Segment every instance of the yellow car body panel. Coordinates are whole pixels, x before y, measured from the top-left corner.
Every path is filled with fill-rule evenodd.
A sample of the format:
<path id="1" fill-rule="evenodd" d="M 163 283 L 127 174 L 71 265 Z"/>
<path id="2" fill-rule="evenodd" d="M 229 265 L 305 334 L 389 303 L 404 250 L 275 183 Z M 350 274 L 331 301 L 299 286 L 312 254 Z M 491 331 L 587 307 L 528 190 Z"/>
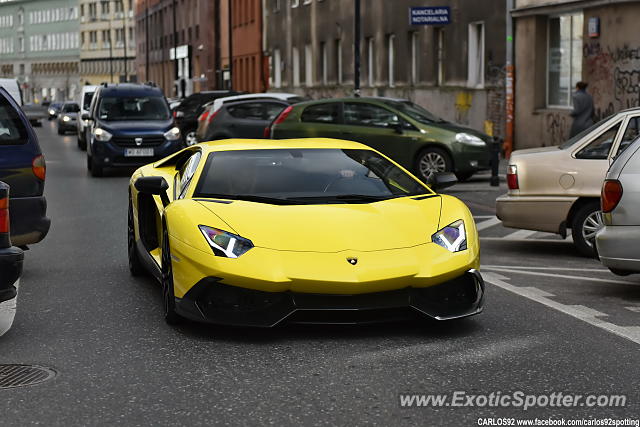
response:
<path id="1" fill-rule="evenodd" d="M 177 170 L 171 161 L 182 156 L 180 152 L 168 158 L 139 169 L 132 176 L 130 184 L 136 240 L 140 239 L 140 220 L 135 180 L 143 176 L 163 176 L 169 185 L 169 206 L 164 206 L 159 196 L 152 196 L 159 214 L 156 220 L 160 245 L 162 223 L 166 224 L 170 244 L 174 294 L 178 300 L 186 297 L 192 289 L 205 279 L 214 278 L 217 283 L 238 288 L 273 293 L 348 295 L 372 294 L 410 288 L 423 289 L 454 280 L 473 270 L 479 270 L 479 240 L 474 221 L 469 209 L 456 198 L 427 191 L 424 196 L 409 196 L 369 203 L 343 204 L 276 205 L 240 200 L 227 201 L 193 197 L 195 183 L 191 184 L 183 199 L 174 200 L 174 178 Z M 199 144 L 185 149 L 190 151 L 201 150 L 203 155 L 194 177 L 199 178 L 209 153 L 230 150 L 319 148 L 373 150 L 356 142 L 325 139 L 300 140 L 230 140 Z M 200 230 L 200 225 L 216 228 L 250 239 L 254 246 L 238 258 L 216 256 Z M 432 234 L 458 220 L 464 220 L 467 248 L 454 253 L 432 242 Z M 152 254 L 159 271 L 158 248 L 147 248 Z"/>

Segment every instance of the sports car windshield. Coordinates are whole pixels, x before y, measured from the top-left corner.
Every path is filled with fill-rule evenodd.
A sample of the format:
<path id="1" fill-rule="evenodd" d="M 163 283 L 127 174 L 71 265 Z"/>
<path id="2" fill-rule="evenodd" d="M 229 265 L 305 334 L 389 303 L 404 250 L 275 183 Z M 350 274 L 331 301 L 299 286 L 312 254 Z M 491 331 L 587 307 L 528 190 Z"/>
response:
<path id="1" fill-rule="evenodd" d="M 259 150 L 223 151 L 210 154 L 193 197 L 236 199 L 276 204 L 368 203 L 399 197 L 433 194 L 430 190 L 391 162 L 371 150 L 341 149 L 267 149 Z"/>
<path id="2" fill-rule="evenodd" d="M 111 97 L 106 97 L 101 101 L 99 111 L 100 120 L 111 121 L 140 120 L 169 120 L 170 116 L 169 109 L 164 98 L 159 96 L 146 96 L 136 97 L 115 96 Z"/>

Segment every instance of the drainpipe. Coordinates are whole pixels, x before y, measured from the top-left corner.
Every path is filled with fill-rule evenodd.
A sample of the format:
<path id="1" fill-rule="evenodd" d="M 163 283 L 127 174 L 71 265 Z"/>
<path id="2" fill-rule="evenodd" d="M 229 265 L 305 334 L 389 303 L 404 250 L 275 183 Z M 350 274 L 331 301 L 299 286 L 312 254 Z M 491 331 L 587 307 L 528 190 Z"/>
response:
<path id="1" fill-rule="evenodd" d="M 355 0 L 354 9 L 354 96 L 359 98 L 360 94 L 360 85 L 361 63 L 361 54 L 360 50 L 361 34 L 361 4 L 360 0 Z"/>
<path id="2" fill-rule="evenodd" d="M 514 123 L 515 101 L 515 76 L 514 53 L 514 27 L 511 12 L 514 8 L 514 0 L 506 0 L 506 80 L 505 84 L 506 118 L 504 150 L 505 158 L 509 158 L 513 149 Z"/>

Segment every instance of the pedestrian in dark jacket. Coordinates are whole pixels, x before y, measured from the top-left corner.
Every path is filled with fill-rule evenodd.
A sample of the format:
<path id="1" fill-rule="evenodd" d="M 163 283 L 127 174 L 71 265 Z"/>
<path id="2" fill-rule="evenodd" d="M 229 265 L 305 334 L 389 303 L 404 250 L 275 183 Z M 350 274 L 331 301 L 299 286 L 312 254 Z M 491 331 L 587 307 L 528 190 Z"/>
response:
<path id="1" fill-rule="evenodd" d="M 594 106 L 592 96 L 585 91 L 588 85 L 586 82 L 579 81 L 576 85 L 576 90 L 573 96 L 573 109 L 570 115 L 573 117 L 573 121 L 570 132 L 570 137 L 574 136 L 593 125 Z"/>

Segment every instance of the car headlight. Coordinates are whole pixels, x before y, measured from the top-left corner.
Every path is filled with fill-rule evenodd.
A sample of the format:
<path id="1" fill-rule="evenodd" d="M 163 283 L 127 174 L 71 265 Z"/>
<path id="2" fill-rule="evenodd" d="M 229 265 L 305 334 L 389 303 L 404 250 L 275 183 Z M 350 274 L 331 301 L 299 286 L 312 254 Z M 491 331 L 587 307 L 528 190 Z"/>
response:
<path id="1" fill-rule="evenodd" d="M 62 120 L 65 122 L 67 122 L 71 120 L 72 119 L 68 116 L 63 116 Z"/>
<path id="2" fill-rule="evenodd" d="M 253 243 L 247 239 L 225 231 L 202 225 L 200 225 L 199 228 L 216 256 L 231 258 L 237 258 L 245 253 L 254 247 Z"/>
<path id="3" fill-rule="evenodd" d="M 174 127 L 168 131 L 164 134 L 164 138 L 169 141 L 175 141 L 179 139 L 181 135 L 180 131 L 178 127 Z"/>
<path id="4" fill-rule="evenodd" d="M 55 114 L 55 110 L 53 109 L 49 109 L 49 111 L 48 111 L 50 115 L 54 115 Z"/>
<path id="5" fill-rule="evenodd" d="M 456 141 L 463 144 L 473 146 L 486 146 L 486 143 L 482 139 L 477 136 L 466 133 L 458 133 L 455 137 Z"/>
<path id="6" fill-rule="evenodd" d="M 432 242 L 435 243 L 452 252 L 459 252 L 467 249 L 466 230 L 465 232 L 464 220 L 458 220 L 443 228 L 434 234 L 432 236 Z"/>
<path id="7" fill-rule="evenodd" d="M 93 134 L 96 140 L 100 141 L 105 142 L 109 141 L 112 137 L 112 134 L 105 130 L 100 128 L 96 128 L 93 132 Z"/>

